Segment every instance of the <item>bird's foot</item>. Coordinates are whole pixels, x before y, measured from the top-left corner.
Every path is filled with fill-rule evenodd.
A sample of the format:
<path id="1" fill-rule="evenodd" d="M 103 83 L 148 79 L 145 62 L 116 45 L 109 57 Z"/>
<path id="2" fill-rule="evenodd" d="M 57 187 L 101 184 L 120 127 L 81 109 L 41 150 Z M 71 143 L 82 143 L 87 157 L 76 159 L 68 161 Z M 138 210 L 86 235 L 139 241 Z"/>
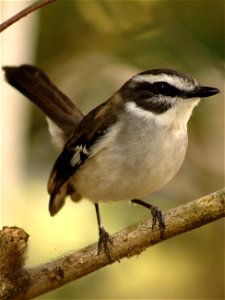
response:
<path id="1" fill-rule="evenodd" d="M 162 240 L 165 227 L 165 224 L 163 215 L 161 210 L 156 206 L 152 206 L 150 210 L 151 210 L 152 218 L 152 231 L 157 223 L 158 221 L 160 233 L 160 237 Z"/>
<path id="2" fill-rule="evenodd" d="M 150 210 L 151 211 L 152 219 L 152 231 L 157 223 L 159 224 L 160 236 L 161 240 L 163 237 L 164 230 L 165 228 L 165 224 L 163 215 L 161 210 L 156 206 L 154 206 L 141 200 L 137 199 L 134 199 L 130 202 L 138 204 Z"/>
<path id="3" fill-rule="evenodd" d="M 105 254 L 106 254 L 110 261 L 111 261 L 110 252 L 108 247 L 108 243 L 111 243 L 109 244 L 113 245 L 112 239 L 110 237 L 109 233 L 105 230 L 103 226 L 100 226 L 99 229 L 99 233 L 98 250 L 98 255 L 100 254 L 102 247 Z"/>

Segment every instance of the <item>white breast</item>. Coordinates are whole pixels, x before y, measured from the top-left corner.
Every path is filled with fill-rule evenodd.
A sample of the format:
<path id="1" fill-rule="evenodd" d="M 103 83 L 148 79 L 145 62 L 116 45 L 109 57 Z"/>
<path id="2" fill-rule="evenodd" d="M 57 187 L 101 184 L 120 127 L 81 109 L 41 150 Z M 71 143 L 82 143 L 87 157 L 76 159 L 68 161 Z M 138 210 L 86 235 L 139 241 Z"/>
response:
<path id="1" fill-rule="evenodd" d="M 185 155 L 187 144 L 187 137 L 186 126 L 178 127 L 159 126 L 152 118 L 137 118 L 131 114 L 124 114 L 119 122 L 106 135 L 93 149 L 93 154 L 74 176 L 74 181 L 76 189 L 81 195 L 95 202 L 102 201 L 108 201 L 129 200 L 145 196 L 165 185 L 176 173 L 179 169 L 183 161 Z"/>

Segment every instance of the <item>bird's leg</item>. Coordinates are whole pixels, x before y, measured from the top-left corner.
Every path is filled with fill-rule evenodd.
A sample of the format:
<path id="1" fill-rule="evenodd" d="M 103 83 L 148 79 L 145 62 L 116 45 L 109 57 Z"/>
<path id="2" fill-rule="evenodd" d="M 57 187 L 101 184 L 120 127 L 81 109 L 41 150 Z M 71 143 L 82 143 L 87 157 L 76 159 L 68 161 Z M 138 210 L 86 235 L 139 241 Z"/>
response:
<path id="1" fill-rule="evenodd" d="M 111 260 L 110 255 L 110 253 L 108 247 L 108 242 L 112 244 L 110 245 L 113 245 L 113 243 L 108 232 L 105 230 L 101 222 L 101 218 L 100 213 L 99 206 L 96 202 L 95 205 L 96 213 L 97 217 L 99 233 L 98 250 L 98 254 L 99 256 L 102 247 L 103 245 L 103 249 L 108 258 Z"/>
<path id="2" fill-rule="evenodd" d="M 156 206 L 154 206 L 141 200 L 137 199 L 134 199 L 130 202 L 138 204 L 150 210 L 152 215 L 152 230 L 158 221 L 159 225 L 160 233 L 161 240 L 162 239 L 164 230 L 165 229 L 165 225 L 163 216 L 161 210 Z"/>

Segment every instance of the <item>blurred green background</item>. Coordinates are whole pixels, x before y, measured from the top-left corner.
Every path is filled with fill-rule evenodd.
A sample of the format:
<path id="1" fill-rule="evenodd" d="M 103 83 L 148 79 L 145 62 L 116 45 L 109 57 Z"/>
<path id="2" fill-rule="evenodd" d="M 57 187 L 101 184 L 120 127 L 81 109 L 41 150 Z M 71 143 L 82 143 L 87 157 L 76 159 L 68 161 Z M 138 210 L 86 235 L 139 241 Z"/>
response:
<path id="1" fill-rule="evenodd" d="M 33 63 L 43 69 L 58 86 L 86 113 L 109 97 L 128 79 L 137 72 L 155 68 L 167 67 L 180 70 L 191 74 L 202 84 L 217 87 L 221 90 L 220 94 L 205 100 L 196 108 L 189 124 L 189 146 L 185 162 L 175 179 L 164 188 L 145 199 L 165 210 L 189 201 L 221 188 L 224 184 L 223 176 L 224 156 L 224 112 L 223 108 L 224 90 L 224 1 L 71 1 L 55 1 L 36 13 L 37 24 Z M 76 299 L 80 298 L 113 299 L 185 299 L 189 298 L 214 299 L 224 299 L 224 222 L 220 220 L 204 227 L 169 240 L 147 250 L 138 257 L 127 259 L 80 279 L 36 299 Z M 28 108 L 28 117 L 25 123 L 26 128 L 24 176 L 25 180 L 23 196 L 16 206 L 9 200 L 6 192 L 3 199 L 4 209 L 4 225 L 13 225 L 22 226 L 30 235 L 30 246 L 27 264 L 31 266 L 54 258 L 97 241 L 98 235 L 94 206 L 86 200 L 76 205 L 68 200 L 62 211 L 52 219 L 48 214 L 48 196 L 46 190 L 46 184 L 51 167 L 59 152 L 51 143 L 43 114 L 27 102 Z M 111 234 L 131 224 L 149 218 L 149 213 L 142 208 L 124 203 L 101 204 L 103 223 Z M 11 199 L 15 198 L 16 194 L 10 193 Z"/>

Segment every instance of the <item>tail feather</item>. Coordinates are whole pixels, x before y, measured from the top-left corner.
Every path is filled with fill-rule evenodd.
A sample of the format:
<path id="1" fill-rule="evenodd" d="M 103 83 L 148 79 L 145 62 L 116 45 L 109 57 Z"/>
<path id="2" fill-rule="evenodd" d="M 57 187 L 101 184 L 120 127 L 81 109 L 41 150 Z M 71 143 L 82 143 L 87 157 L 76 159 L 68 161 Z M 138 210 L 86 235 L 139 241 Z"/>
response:
<path id="1" fill-rule="evenodd" d="M 78 109 L 72 101 L 54 85 L 43 71 L 34 66 L 28 65 L 22 65 L 18 67 L 2 67 L 5 72 L 5 77 L 8 83 L 10 84 L 22 93 L 44 113 L 48 121 L 50 134 L 52 135 L 56 143 L 62 147 L 68 138 L 74 131 L 78 124 L 84 116 L 82 112 Z M 48 184 L 48 191 L 50 194 L 49 211 L 52 216 L 56 214 L 62 207 L 64 205 L 66 196 L 69 195 L 73 201 L 79 201 L 81 197 L 74 189 L 72 181 L 68 180 L 72 171 L 67 172 L 61 163 L 60 166 L 63 173 L 63 177 L 59 176 L 58 178 L 54 168 L 51 173 Z M 63 156 L 59 161 L 63 163 L 68 160 Z"/>
<path id="2" fill-rule="evenodd" d="M 81 197 L 74 189 L 72 183 L 69 181 L 61 187 L 59 191 L 56 193 L 53 192 L 50 197 L 49 206 L 49 211 L 51 216 L 54 216 L 63 206 L 65 202 L 67 194 L 68 195 L 70 195 L 72 201 L 76 202 L 80 200 L 81 198 Z"/>
<path id="3" fill-rule="evenodd" d="M 53 84 L 45 73 L 36 67 L 31 65 L 22 65 L 18 67 L 12 67 L 6 66 L 2 68 L 5 72 L 5 77 L 8 83 L 14 87 L 27 97 L 30 101 L 39 107 L 44 114 L 52 120 L 63 132 L 66 140 L 74 130 L 80 121 L 83 117 L 83 113 L 79 110 L 71 100 Z"/>

